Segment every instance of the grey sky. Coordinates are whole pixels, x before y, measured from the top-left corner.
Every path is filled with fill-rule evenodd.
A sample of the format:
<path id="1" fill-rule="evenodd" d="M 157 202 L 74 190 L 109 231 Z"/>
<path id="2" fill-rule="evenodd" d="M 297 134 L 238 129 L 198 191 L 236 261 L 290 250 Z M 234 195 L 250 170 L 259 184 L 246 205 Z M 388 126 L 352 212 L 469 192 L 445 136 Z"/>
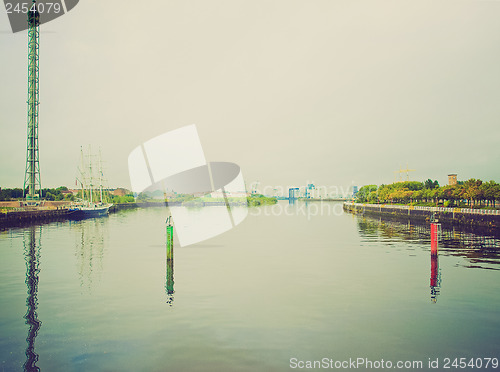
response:
<path id="1" fill-rule="evenodd" d="M 40 77 L 40 156 L 43 187 L 74 186 L 81 145 L 101 146 L 110 186 L 129 186 L 127 156 L 136 146 L 162 133 L 189 124 L 196 124 L 208 161 L 227 161 L 239 164 L 248 183 L 259 179 L 262 185 L 304 185 L 308 180 L 320 185 L 343 185 L 392 182 L 399 166 L 414 168 L 412 180 L 436 179 L 443 185 L 449 172 L 458 173 L 459 179 L 475 178 L 500 180 L 500 1 L 431 1 L 245 0 L 151 1 L 145 2 L 84 0 L 67 15 L 41 26 Z M 5 9 L 0 10 L 0 122 L 2 137 L 0 149 L 0 187 L 22 187 L 25 166 L 27 71 L 27 32 L 11 34 Z"/>

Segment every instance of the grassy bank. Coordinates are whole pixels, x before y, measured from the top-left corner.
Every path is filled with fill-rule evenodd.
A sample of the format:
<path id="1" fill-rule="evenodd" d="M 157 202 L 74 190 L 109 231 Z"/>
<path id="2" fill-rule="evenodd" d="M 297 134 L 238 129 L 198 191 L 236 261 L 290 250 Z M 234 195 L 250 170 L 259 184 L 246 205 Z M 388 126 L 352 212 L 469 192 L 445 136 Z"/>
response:
<path id="1" fill-rule="evenodd" d="M 259 194 L 253 194 L 247 197 L 247 205 L 251 207 L 253 206 L 268 205 L 272 205 L 277 203 L 277 198 L 273 197 L 267 197 L 263 195 Z"/>

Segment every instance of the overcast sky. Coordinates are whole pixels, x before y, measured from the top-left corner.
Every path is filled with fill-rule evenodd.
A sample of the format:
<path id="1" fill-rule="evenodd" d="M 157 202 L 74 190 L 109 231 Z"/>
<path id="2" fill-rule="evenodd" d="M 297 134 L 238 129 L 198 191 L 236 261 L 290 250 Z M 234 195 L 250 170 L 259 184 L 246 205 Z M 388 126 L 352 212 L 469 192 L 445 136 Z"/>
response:
<path id="1" fill-rule="evenodd" d="M 127 165 L 128 154 L 137 146 L 155 136 L 189 124 L 196 124 L 207 160 L 238 163 L 248 184 L 258 179 L 262 185 L 304 185 L 307 181 L 322 185 L 356 185 L 390 183 L 400 166 L 415 169 L 410 175 L 413 180 L 437 179 L 443 185 L 448 173 L 457 173 L 459 179 L 477 178 L 500 181 L 500 1 L 442 1 L 237 0 L 117 1 L 83 0 L 65 16 L 41 26 L 39 139 L 42 186 L 74 185 L 81 146 L 101 146 L 110 187 L 130 187 Z M 26 157 L 27 31 L 12 34 L 4 7 L 0 11 L 0 134 L 0 187 L 22 187 Z"/>

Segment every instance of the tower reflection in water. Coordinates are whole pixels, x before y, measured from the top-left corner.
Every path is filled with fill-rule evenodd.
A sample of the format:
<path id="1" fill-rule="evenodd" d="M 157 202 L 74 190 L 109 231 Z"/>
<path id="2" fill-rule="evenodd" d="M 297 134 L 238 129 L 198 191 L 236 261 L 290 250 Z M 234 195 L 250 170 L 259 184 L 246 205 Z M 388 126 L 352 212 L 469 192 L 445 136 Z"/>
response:
<path id="1" fill-rule="evenodd" d="M 24 239 L 24 252 L 27 270 L 26 275 L 27 294 L 28 294 L 26 302 L 27 306 L 27 311 L 24 317 L 28 326 L 27 346 L 25 354 L 27 358 L 24 364 L 24 371 L 41 371 L 36 365 L 40 356 L 35 352 L 35 340 L 42 323 L 38 318 L 37 310 L 38 302 L 37 293 L 38 295 L 38 286 L 40 267 L 40 250 L 41 226 L 40 230 L 37 250 L 36 233 L 36 227 L 32 226 L 25 232 Z"/>

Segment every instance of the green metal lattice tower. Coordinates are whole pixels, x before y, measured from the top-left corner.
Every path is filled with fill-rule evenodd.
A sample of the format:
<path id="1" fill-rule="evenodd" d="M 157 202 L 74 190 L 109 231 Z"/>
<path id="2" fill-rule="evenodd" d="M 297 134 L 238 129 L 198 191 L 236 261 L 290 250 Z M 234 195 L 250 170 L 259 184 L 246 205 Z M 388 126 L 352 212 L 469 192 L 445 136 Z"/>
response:
<path id="1" fill-rule="evenodd" d="M 28 98 L 27 102 L 28 106 L 27 115 L 27 151 L 25 176 L 23 189 L 26 201 L 37 200 L 42 196 L 36 192 L 41 190 L 41 184 L 39 162 L 38 129 L 39 97 L 39 35 L 40 15 L 37 9 L 36 0 L 33 0 L 30 9 L 27 20 L 29 26 L 28 33 Z"/>

